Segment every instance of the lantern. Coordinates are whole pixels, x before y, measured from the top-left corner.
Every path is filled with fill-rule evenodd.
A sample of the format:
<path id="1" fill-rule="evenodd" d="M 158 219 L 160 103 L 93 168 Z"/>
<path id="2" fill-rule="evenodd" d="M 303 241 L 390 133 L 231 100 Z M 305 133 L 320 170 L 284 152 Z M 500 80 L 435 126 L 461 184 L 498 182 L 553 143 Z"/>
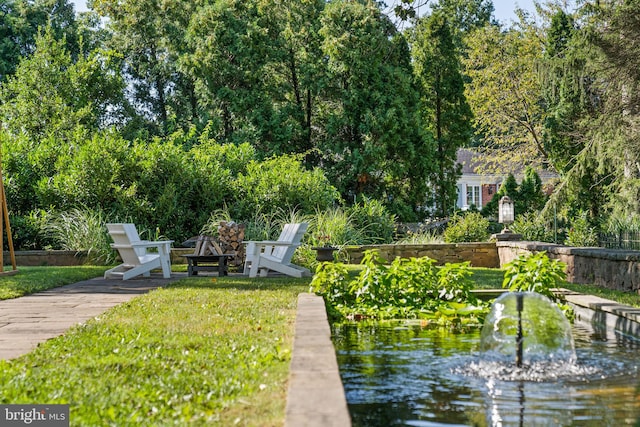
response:
<path id="1" fill-rule="evenodd" d="M 514 203 L 512 199 L 507 196 L 505 196 L 500 199 L 499 204 L 499 223 L 505 224 L 505 228 L 503 229 L 503 233 L 508 233 L 512 232 L 508 229 L 509 224 L 514 223 Z"/>

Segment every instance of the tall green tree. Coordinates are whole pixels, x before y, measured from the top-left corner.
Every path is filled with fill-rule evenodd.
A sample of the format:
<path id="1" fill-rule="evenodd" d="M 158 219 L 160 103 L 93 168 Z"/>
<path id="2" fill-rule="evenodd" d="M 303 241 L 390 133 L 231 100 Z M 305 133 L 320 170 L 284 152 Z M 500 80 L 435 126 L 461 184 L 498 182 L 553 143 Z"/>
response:
<path id="1" fill-rule="evenodd" d="M 321 13 L 327 3 L 323 0 L 286 0 L 275 2 L 268 0 L 261 0 L 258 5 L 264 16 L 263 21 L 270 36 L 271 59 L 263 68 L 264 89 L 271 102 L 273 126 L 278 128 L 278 134 L 258 146 L 267 155 L 290 153 L 304 153 L 307 164 L 311 167 L 318 164 L 319 154 L 314 150 L 320 131 L 316 123 L 320 101 L 320 94 L 326 80 L 326 71 L 320 46 L 322 41 L 319 33 Z"/>
<path id="2" fill-rule="evenodd" d="M 468 56 L 463 59 L 466 74 L 470 79 L 465 92 L 474 115 L 476 131 L 482 139 L 485 147 L 490 148 L 496 163 L 519 162 L 525 165 L 537 166 L 547 161 L 548 156 L 543 139 L 543 127 L 546 114 L 542 99 L 541 77 L 538 69 L 543 53 L 543 38 L 538 27 L 523 20 L 520 24 L 505 31 L 496 26 L 486 26 L 470 34 L 466 40 Z"/>
<path id="3" fill-rule="evenodd" d="M 443 14 L 436 12 L 421 21 L 415 30 L 412 48 L 416 78 L 420 85 L 422 96 L 421 104 L 423 125 L 435 138 L 435 169 L 430 177 L 430 182 L 435 190 L 435 199 L 433 205 L 438 216 L 443 217 L 448 216 L 455 208 L 457 197 L 457 182 L 461 174 L 461 166 L 457 162 L 457 149 L 468 145 L 473 134 L 471 110 L 464 95 L 464 85 L 460 62 L 452 33 L 447 20 Z"/>
<path id="4" fill-rule="evenodd" d="M 0 120 L 3 124 L 3 128 L 11 135 L 25 134 L 36 146 L 43 139 L 53 135 L 61 146 L 69 135 L 81 127 L 86 131 L 103 127 L 121 119 L 126 113 L 126 101 L 123 95 L 124 83 L 117 71 L 118 61 L 107 52 L 96 51 L 75 61 L 67 49 L 64 40 L 56 40 L 51 27 L 47 27 L 42 35 L 36 38 L 36 46 L 33 55 L 22 60 L 17 68 L 15 75 L 10 77 L 0 88 Z"/>
<path id="5" fill-rule="evenodd" d="M 495 24 L 492 19 L 494 8 L 492 0 L 439 0 L 431 6 L 435 13 L 439 13 L 446 17 L 457 49 L 465 49 L 464 40 L 465 36 L 475 30 L 483 27 L 487 25 Z M 465 53 L 461 50 L 461 54 Z"/>
<path id="6" fill-rule="evenodd" d="M 187 73 L 182 72 L 179 60 L 186 47 L 186 31 L 196 2 L 179 0 L 167 2 L 155 0 L 94 0 L 93 9 L 102 16 L 108 18 L 107 25 L 113 36 L 106 41 L 108 47 L 124 54 L 123 72 L 131 84 L 133 101 L 139 114 L 147 123 L 146 129 L 154 133 L 165 134 L 171 132 L 174 126 L 187 127 L 198 122 L 198 108 L 195 91 L 195 83 Z"/>
<path id="7" fill-rule="evenodd" d="M 518 213 L 523 213 L 536 211 L 540 211 L 544 206 L 546 202 L 546 196 L 544 193 L 541 179 L 537 172 L 531 167 L 526 167 L 524 176 L 520 184 L 517 197 L 515 201 L 515 206 Z"/>
<path id="8" fill-rule="evenodd" d="M 68 51 L 75 56 L 79 53 L 79 47 L 77 35 L 77 28 L 73 6 L 68 0 L 0 0 L 0 82 L 14 73 L 21 57 L 29 56 L 35 50 L 35 40 L 39 30 L 49 26 L 56 40 L 64 40 Z"/>
<path id="9" fill-rule="evenodd" d="M 366 196 L 379 199 L 392 206 L 392 211 L 405 218 L 413 218 L 425 203 L 427 179 L 431 170 L 432 148 L 429 137 L 420 129 L 418 92 L 412 81 L 412 73 L 407 42 L 373 2 L 334 1 L 328 4 L 323 12 L 321 34 L 323 38 L 322 50 L 327 59 L 328 77 L 323 92 L 323 108 L 321 121 L 326 133 L 318 145 L 323 154 L 322 165 L 346 200 Z"/>
<path id="10" fill-rule="evenodd" d="M 552 16 L 551 22 L 546 34 L 545 53 L 542 61 L 541 72 L 543 80 L 542 88 L 547 113 L 545 118 L 543 135 L 545 151 L 548 153 L 550 161 L 559 172 L 564 172 L 570 169 L 575 163 L 575 157 L 583 147 L 581 138 L 578 138 L 580 121 L 589 111 L 589 103 L 590 77 L 585 71 L 586 62 L 583 51 L 576 44 L 577 31 L 573 18 L 561 10 L 557 10 Z"/>
<path id="11" fill-rule="evenodd" d="M 265 79 L 272 75 L 267 68 L 272 62 L 276 47 L 272 43 L 274 35 L 269 32 L 265 17 L 257 1 L 217 0 L 197 8 L 192 15 L 187 33 L 189 52 L 181 58 L 181 64 L 197 84 L 199 106 L 208 116 L 211 122 L 209 126 L 215 138 L 221 141 L 240 142 L 248 141 L 262 149 L 268 144 L 280 139 L 286 140 L 288 135 L 286 126 L 279 127 L 280 123 L 274 115 L 274 108 Z"/>
<path id="12" fill-rule="evenodd" d="M 636 1 L 621 2 L 601 2 L 597 4 L 585 4 L 582 9 L 584 13 L 585 29 L 591 50 L 595 55 L 591 56 L 588 67 L 597 73 L 593 84 L 597 97 L 597 115 L 588 119 L 581 128 L 585 136 L 584 147 L 576 156 L 577 160 L 568 177 L 572 184 L 580 183 L 592 175 L 592 183 L 589 188 L 591 194 L 601 194 L 600 200 L 593 200 L 588 207 L 592 220 L 600 220 L 609 210 L 626 217 L 640 214 L 640 112 L 640 96 L 638 89 L 640 82 L 640 2 Z"/>

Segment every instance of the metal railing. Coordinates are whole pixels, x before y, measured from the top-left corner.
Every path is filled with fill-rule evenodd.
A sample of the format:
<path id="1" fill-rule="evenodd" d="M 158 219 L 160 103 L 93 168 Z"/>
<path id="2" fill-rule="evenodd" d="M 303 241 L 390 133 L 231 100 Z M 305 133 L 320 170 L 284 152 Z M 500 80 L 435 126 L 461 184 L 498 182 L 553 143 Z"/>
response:
<path id="1" fill-rule="evenodd" d="M 599 246 L 602 247 L 612 249 L 617 249 L 640 250 L 640 232 L 636 231 L 620 231 L 616 233 L 599 233 Z"/>

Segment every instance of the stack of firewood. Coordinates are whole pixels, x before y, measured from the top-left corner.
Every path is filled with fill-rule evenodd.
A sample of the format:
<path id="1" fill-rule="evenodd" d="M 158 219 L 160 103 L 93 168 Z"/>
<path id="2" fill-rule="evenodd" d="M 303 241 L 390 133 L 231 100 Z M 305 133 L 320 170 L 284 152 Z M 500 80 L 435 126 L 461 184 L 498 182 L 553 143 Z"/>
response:
<path id="1" fill-rule="evenodd" d="M 235 254 L 235 256 L 229 260 L 229 265 L 239 266 L 243 264 L 245 256 L 245 249 L 243 243 L 242 244 L 245 234 L 245 224 L 239 224 L 233 221 L 220 221 L 218 228 L 218 242 L 224 254 Z"/>

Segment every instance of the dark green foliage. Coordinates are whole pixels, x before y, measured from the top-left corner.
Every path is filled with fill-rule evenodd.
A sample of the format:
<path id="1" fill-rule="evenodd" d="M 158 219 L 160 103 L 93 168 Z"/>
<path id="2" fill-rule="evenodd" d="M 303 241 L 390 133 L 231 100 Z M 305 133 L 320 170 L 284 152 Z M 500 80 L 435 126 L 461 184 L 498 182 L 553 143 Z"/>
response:
<path id="1" fill-rule="evenodd" d="M 4 81 L 7 77 L 13 75 L 21 58 L 25 57 L 33 53 L 38 32 L 46 27 L 50 28 L 54 39 L 63 43 L 68 51 L 75 57 L 79 52 L 79 47 L 76 22 L 72 3 L 66 0 L 39 0 L 35 1 L 21 0 L 1 0 L 0 5 L 0 82 Z"/>
<path id="2" fill-rule="evenodd" d="M 487 217 L 497 219 L 498 215 L 499 200 L 505 196 L 509 196 L 514 201 L 517 195 L 517 187 L 518 185 L 513 174 L 509 173 L 507 177 L 502 183 L 499 189 L 493 196 L 489 202 L 482 208 L 482 214 Z M 516 214 L 518 213 L 516 210 Z"/>
<path id="3" fill-rule="evenodd" d="M 460 62 L 448 20 L 442 13 L 435 13 L 427 18 L 422 19 L 417 27 L 412 41 L 416 78 L 420 85 L 422 94 L 421 106 L 423 119 L 427 131 L 433 135 L 435 143 L 435 168 L 429 178 L 435 194 L 434 204 L 435 214 L 440 217 L 447 217 L 455 207 L 457 198 L 457 182 L 461 174 L 461 166 L 456 163 L 458 149 L 469 144 L 473 133 L 471 122 L 472 114 L 464 94 L 464 85 Z"/>
<path id="4" fill-rule="evenodd" d="M 547 198 L 543 191 L 541 178 L 533 168 L 527 167 L 525 170 L 525 175 L 520 184 L 515 201 L 515 211 L 520 214 L 540 210 L 544 207 Z"/>
<path id="5" fill-rule="evenodd" d="M 10 222 L 13 246 L 17 250 L 35 250 L 50 247 L 57 247 L 55 241 L 49 236 L 42 232 L 48 218 L 45 212 L 38 212 L 34 211 L 29 214 L 24 216 L 18 215 L 10 215 Z M 3 232 L 3 248 L 8 248 L 7 234 Z"/>
<path id="6" fill-rule="evenodd" d="M 552 17 L 551 25 L 547 32 L 547 37 L 543 70 L 544 85 L 543 92 L 547 113 L 544 125 L 544 146 L 551 162 L 556 169 L 561 172 L 567 171 L 575 162 L 575 157 L 583 147 L 582 141 L 576 137 L 578 121 L 590 111 L 588 106 L 590 85 L 585 70 L 585 59 L 582 52 L 577 47 L 573 36 L 577 36 L 573 18 L 559 9 Z"/>
<path id="7" fill-rule="evenodd" d="M 514 202 L 515 214 L 516 218 L 521 215 L 540 210 L 545 206 L 548 197 L 544 193 L 541 180 L 537 172 L 532 167 L 526 167 L 525 174 L 519 186 L 513 174 L 509 174 L 491 200 L 482 208 L 482 215 L 492 218 L 497 218 L 500 199 L 505 196 L 510 197 Z"/>
<path id="8" fill-rule="evenodd" d="M 416 215 L 420 206 L 424 205 L 427 192 L 427 177 L 431 170 L 432 148 L 429 137 L 420 130 L 418 94 L 412 81 L 409 52 L 405 40 L 372 3 L 337 1 L 328 3 L 321 17 L 322 26 L 319 31 L 323 39 L 322 50 L 327 60 L 327 73 L 324 91 L 324 104 L 319 117 L 323 132 L 319 137 L 318 146 L 321 150 L 323 167 L 346 201 L 350 201 L 361 195 L 381 200 L 393 212 L 409 218 Z"/>

